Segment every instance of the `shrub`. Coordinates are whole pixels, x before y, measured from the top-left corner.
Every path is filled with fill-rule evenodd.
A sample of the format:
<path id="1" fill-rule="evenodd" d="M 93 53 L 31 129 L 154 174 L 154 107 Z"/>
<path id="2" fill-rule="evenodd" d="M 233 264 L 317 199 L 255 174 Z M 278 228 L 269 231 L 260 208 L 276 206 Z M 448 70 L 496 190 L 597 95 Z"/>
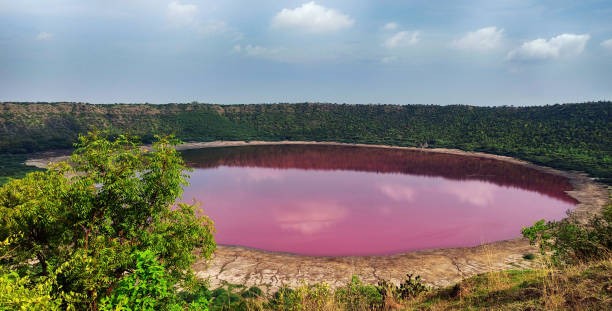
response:
<path id="1" fill-rule="evenodd" d="M 343 287 L 338 288 L 335 293 L 337 301 L 344 306 L 344 309 L 349 310 L 365 310 L 382 309 L 384 305 L 383 297 L 376 286 L 363 284 L 357 275 L 353 275 L 350 281 Z"/>
<path id="2" fill-rule="evenodd" d="M 20 276 L 17 272 L 0 269 L 0 310 L 30 310 L 34 309 L 45 310 L 60 310 L 62 300 L 54 297 L 51 294 L 53 285 L 50 278 L 32 285 L 30 278 Z"/>
<path id="3" fill-rule="evenodd" d="M 168 310 L 173 304 L 174 296 L 170 287 L 171 283 L 167 278 L 163 267 L 158 263 L 154 253 L 148 250 L 131 255 L 136 262 L 136 269 L 121 279 L 111 295 L 103 298 L 101 302 L 101 310 L 105 311 L 116 310 Z"/>
<path id="4" fill-rule="evenodd" d="M 570 213 L 569 217 L 560 221 L 546 222 L 543 220 L 537 221 L 532 227 L 523 228 L 522 232 L 523 236 L 529 239 L 532 244 L 538 244 L 541 254 L 551 253 L 554 262 L 558 264 L 570 263 L 575 263 L 583 261 L 589 261 L 608 258 L 612 247 L 612 204 L 608 204 L 604 209 L 601 216 L 596 216 L 591 219 L 585 224 L 578 222 Z"/>
<path id="5" fill-rule="evenodd" d="M 386 280 L 379 281 L 377 287 L 378 291 L 382 296 L 385 303 L 392 301 L 397 301 L 410 299 L 415 297 L 422 293 L 430 290 L 430 288 L 422 283 L 420 276 L 416 276 L 415 278 L 413 274 L 407 274 L 407 278 L 398 286 L 391 283 Z"/>
<path id="6" fill-rule="evenodd" d="M 281 287 L 278 291 L 274 293 L 268 304 L 268 307 L 275 310 L 279 310 L 292 311 L 303 310 L 302 302 L 302 298 L 299 297 L 299 293 L 292 289 L 287 287 Z"/>

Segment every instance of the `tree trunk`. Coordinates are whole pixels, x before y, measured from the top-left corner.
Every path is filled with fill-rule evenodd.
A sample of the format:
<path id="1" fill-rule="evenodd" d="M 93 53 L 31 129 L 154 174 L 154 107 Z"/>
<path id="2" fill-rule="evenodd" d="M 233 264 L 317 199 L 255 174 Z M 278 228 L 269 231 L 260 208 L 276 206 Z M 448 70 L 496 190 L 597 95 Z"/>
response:
<path id="1" fill-rule="evenodd" d="M 47 276 L 48 274 L 48 266 L 46 262 L 45 256 L 41 253 L 43 252 L 38 252 L 36 256 L 39 261 L 39 262 L 41 265 L 42 270 L 42 274 L 43 276 Z"/>

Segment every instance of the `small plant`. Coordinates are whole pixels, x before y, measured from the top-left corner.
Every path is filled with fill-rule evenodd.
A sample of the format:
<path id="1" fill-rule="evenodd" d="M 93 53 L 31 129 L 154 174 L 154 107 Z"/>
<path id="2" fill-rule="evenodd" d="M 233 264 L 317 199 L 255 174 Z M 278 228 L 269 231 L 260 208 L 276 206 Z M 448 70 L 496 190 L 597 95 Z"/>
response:
<path id="1" fill-rule="evenodd" d="M 396 286 L 390 282 L 386 280 L 379 281 L 377 287 L 378 290 L 383 297 L 384 301 L 387 302 L 391 298 L 394 300 L 405 300 L 413 298 L 424 292 L 430 291 L 430 288 L 422 283 L 421 277 L 417 275 L 416 277 L 412 274 L 406 274 L 407 278 L 398 286 Z"/>
<path id="2" fill-rule="evenodd" d="M 417 276 L 413 278 L 413 274 L 407 274 L 407 278 L 399 287 L 399 294 L 402 299 L 406 299 L 414 297 L 421 293 L 430 290 L 427 286 L 422 283 L 421 277 L 417 275 Z"/>
<path id="3" fill-rule="evenodd" d="M 350 281 L 343 287 L 336 289 L 336 299 L 343 305 L 346 310 L 378 310 L 383 308 L 384 304 L 383 297 L 376 286 L 363 284 L 357 275 L 353 275 Z"/>
<path id="4" fill-rule="evenodd" d="M 531 253 L 527 253 L 523 255 L 522 258 L 526 260 L 534 260 L 535 258 L 535 254 Z"/>
<path id="5" fill-rule="evenodd" d="M 273 295 L 268 304 L 268 308 L 276 310 L 285 310 L 290 311 L 303 309 L 302 304 L 302 300 L 300 296 L 299 298 L 299 293 L 292 289 L 287 287 L 282 287 Z"/>
<path id="6" fill-rule="evenodd" d="M 241 297 L 246 298 L 259 298 L 264 296 L 263 292 L 259 287 L 253 286 L 241 293 Z"/>

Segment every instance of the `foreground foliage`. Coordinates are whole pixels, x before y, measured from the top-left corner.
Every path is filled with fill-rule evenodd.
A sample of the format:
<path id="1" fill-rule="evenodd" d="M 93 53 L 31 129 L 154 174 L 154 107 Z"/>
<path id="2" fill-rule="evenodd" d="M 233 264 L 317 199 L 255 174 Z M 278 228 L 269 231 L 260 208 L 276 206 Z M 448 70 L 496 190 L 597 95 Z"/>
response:
<path id="1" fill-rule="evenodd" d="M 376 285 L 363 283 L 358 277 L 354 276 L 344 285 L 334 290 L 327 283 L 304 284 L 295 288 L 282 288 L 268 297 L 257 287 L 246 288 L 240 285 L 227 285 L 211 291 L 204 288 L 199 294 L 210 302 L 209 310 L 267 310 L 306 311 L 317 310 L 324 311 L 347 310 L 355 311 L 368 310 L 607 310 L 612 303 L 612 260 L 606 259 L 559 267 L 555 267 L 544 264 L 539 268 L 528 270 L 512 270 L 486 273 L 469 278 L 449 287 L 420 291 L 416 294 L 402 297 L 399 291 L 391 290 L 382 282 Z M 402 286 L 391 285 L 397 289 Z"/>
<path id="2" fill-rule="evenodd" d="M 163 138 L 156 142 L 150 150 L 141 149 L 133 140 L 123 135 L 111 140 L 93 134 L 81 137 L 70 163 L 57 163 L 48 170 L 30 173 L 21 179 L 12 180 L 0 188 L 0 263 L 3 270 L 2 283 L 15 290 L 0 292 L 0 309 L 6 308 L 23 297 L 33 297 L 64 309 L 98 309 L 100 300 L 114 308 L 129 304 L 152 310 L 169 304 L 177 286 L 188 289 L 193 277 L 191 266 L 198 256 L 209 257 L 215 248 L 212 221 L 204 216 L 196 216 L 196 205 L 180 204 L 173 208 L 174 203 L 186 182 L 185 168 L 181 158 L 173 147 L 174 141 Z M 16 305 L 27 306 L 28 301 Z"/>

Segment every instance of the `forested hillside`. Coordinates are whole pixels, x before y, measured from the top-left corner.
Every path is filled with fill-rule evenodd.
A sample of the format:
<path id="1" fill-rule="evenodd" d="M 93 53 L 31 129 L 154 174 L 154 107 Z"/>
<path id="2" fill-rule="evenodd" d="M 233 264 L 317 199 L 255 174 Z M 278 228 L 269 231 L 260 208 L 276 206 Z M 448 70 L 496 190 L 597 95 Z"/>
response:
<path id="1" fill-rule="evenodd" d="M 237 140 L 311 140 L 387 144 L 405 146 L 454 148 L 514 156 L 537 163 L 559 168 L 585 171 L 609 182 L 612 177 L 612 133 L 610 118 L 612 101 L 531 107 L 500 107 L 397 105 L 344 105 L 316 103 L 241 105 L 179 104 L 156 105 L 138 104 L 95 105 L 79 103 L 0 103 L 0 154 L 17 154 L 71 147 L 78 134 L 96 129 L 130 133 L 141 137 L 144 142 L 150 142 L 154 135 L 173 134 L 186 141 Z"/>

